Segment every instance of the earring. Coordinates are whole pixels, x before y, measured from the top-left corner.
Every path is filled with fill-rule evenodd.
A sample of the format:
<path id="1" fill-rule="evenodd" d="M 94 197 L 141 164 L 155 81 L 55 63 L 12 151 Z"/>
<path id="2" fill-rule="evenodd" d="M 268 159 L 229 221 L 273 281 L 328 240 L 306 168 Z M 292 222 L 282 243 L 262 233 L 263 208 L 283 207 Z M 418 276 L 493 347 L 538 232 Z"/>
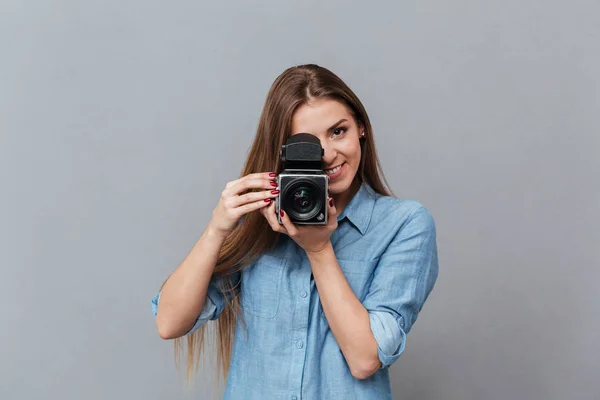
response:
<path id="1" fill-rule="evenodd" d="M 365 135 L 364 130 L 361 134 L 361 137 L 365 137 Z"/>

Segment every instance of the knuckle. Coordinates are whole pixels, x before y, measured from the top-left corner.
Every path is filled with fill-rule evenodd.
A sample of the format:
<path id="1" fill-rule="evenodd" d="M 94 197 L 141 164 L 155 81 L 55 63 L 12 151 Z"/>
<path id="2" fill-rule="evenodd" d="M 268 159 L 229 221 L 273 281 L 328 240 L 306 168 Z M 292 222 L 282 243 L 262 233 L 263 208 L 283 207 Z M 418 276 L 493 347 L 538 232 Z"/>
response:
<path id="1" fill-rule="evenodd" d="M 259 192 L 254 191 L 249 194 L 249 200 L 252 201 L 262 200 L 262 194 Z"/>
<path id="2" fill-rule="evenodd" d="M 237 196 L 237 199 L 241 202 L 245 202 L 247 200 L 247 196 L 249 195 L 246 194 L 241 194 Z"/>
<path id="3" fill-rule="evenodd" d="M 245 213 L 240 211 L 242 210 L 237 209 L 233 209 L 231 212 L 231 214 L 232 218 L 236 220 L 240 218 L 240 217 Z"/>

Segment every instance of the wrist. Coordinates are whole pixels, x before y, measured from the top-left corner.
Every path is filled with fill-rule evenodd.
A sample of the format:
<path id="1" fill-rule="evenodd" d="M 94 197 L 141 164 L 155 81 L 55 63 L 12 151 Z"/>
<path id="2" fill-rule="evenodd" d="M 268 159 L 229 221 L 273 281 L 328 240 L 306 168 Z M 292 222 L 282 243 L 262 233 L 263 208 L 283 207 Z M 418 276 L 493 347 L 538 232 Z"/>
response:
<path id="1" fill-rule="evenodd" d="M 308 258 L 312 258 L 322 256 L 322 255 L 327 253 L 333 251 L 333 247 L 331 241 L 327 241 L 325 244 L 315 249 L 305 250 L 306 253 Z"/>
<path id="2" fill-rule="evenodd" d="M 209 223 L 204 233 L 205 237 L 206 237 L 210 240 L 213 240 L 222 242 L 225 240 L 228 235 L 228 233 L 223 233 L 225 232 L 220 231 L 213 226 L 212 223 Z"/>

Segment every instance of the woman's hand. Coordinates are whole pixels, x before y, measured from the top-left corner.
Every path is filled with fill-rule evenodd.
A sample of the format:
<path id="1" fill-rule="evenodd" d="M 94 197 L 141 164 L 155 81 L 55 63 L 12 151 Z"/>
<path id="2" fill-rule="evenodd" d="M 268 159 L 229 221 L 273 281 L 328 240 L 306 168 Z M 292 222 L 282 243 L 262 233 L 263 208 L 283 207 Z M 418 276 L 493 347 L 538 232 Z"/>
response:
<path id="1" fill-rule="evenodd" d="M 212 214 L 212 218 L 209 224 L 209 228 L 218 235 L 224 237 L 228 236 L 235 227 L 240 218 L 247 213 L 260 209 L 266 208 L 271 203 L 275 203 L 271 200 L 279 193 L 276 189 L 277 183 L 273 181 L 276 177 L 275 173 L 264 172 L 266 173 L 256 173 L 247 175 L 241 178 L 227 183 L 218 203 Z M 254 192 L 246 192 L 252 189 L 266 189 Z"/>
<path id="2" fill-rule="evenodd" d="M 328 221 L 326 225 L 294 225 L 287 214 L 281 210 L 282 214 L 282 221 L 283 225 L 279 224 L 276 213 L 274 200 L 268 207 L 261 208 L 260 211 L 267 220 L 272 229 L 277 232 L 286 234 L 308 253 L 316 253 L 321 251 L 326 248 L 330 241 L 331 235 L 338 225 L 337 218 L 337 212 L 332 198 L 328 198 Z"/>

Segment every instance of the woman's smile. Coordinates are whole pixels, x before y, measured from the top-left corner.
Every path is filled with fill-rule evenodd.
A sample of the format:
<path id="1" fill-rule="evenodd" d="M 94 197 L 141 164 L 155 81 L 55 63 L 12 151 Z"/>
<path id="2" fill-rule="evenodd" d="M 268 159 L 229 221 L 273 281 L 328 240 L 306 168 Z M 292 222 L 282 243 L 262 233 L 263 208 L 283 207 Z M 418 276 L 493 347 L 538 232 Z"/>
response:
<path id="1" fill-rule="evenodd" d="M 330 180 L 334 180 L 341 176 L 346 169 L 346 162 L 345 162 L 340 165 L 331 169 L 329 169 L 325 170 L 326 174 L 328 175 Z"/>

